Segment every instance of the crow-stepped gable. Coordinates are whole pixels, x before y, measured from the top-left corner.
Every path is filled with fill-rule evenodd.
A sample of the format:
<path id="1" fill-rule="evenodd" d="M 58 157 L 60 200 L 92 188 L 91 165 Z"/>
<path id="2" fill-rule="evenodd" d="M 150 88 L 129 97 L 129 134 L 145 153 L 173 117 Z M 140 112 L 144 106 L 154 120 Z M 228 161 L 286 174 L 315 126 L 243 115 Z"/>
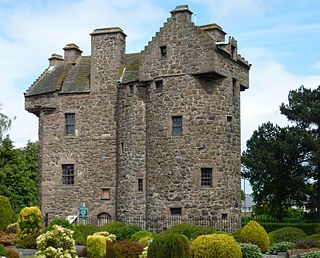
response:
<path id="1" fill-rule="evenodd" d="M 115 27 L 94 30 L 91 34 L 91 56 L 82 56 L 82 52 L 76 44 L 67 44 L 64 48 L 64 57 L 54 53 L 49 59 L 49 66 L 25 93 L 25 109 L 39 117 L 39 136 L 40 152 L 39 175 L 39 198 L 41 211 L 56 216 L 78 215 L 80 206 L 85 203 L 91 216 L 118 218 L 142 218 L 166 216 L 204 217 L 217 218 L 239 218 L 241 202 L 240 197 L 240 92 L 248 88 L 250 65 L 238 53 L 236 40 L 232 37 L 225 41 L 225 32 L 216 23 L 197 27 L 191 20 L 192 12 L 184 5 L 175 7 L 170 17 L 141 52 L 129 54 L 125 53 L 126 36 L 122 29 Z"/>

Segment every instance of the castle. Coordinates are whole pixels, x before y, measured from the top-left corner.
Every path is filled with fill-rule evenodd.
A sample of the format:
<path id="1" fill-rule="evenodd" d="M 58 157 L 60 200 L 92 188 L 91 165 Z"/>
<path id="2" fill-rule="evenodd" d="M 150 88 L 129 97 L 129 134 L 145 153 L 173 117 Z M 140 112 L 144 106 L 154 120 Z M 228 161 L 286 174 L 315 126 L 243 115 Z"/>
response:
<path id="1" fill-rule="evenodd" d="M 191 20 L 192 14 L 187 5 L 180 5 L 173 10 L 170 17 L 141 52 L 125 54 L 125 33 L 117 27 L 94 30 L 91 34 L 91 56 L 82 56 L 79 47 L 72 43 L 64 47 L 64 57 L 54 54 L 49 58 L 49 66 L 25 93 L 25 109 L 39 117 L 39 142 L 40 146 L 39 179 L 39 198 L 41 211 L 57 217 L 79 214 L 79 208 L 84 202 L 93 218 L 143 218 L 165 216 L 208 217 L 217 219 L 239 218 L 241 205 L 240 194 L 240 92 L 248 88 L 250 64 L 238 54 L 236 40 L 232 37 L 225 41 L 225 32 L 216 23 L 197 27 Z"/>

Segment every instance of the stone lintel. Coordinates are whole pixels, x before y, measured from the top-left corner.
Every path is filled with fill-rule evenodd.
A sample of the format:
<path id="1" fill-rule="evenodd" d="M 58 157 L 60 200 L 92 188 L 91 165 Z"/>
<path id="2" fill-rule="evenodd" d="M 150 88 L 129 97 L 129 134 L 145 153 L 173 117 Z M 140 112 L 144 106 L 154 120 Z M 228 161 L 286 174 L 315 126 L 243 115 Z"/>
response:
<path id="1" fill-rule="evenodd" d="M 124 35 L 125 37 L 126 35 L 121 28 L 117 27 L 108 27 L 110 28 L 105 28 L 95 29 L 90 35 L 92 36 L 106 34 L 111 34 L 120 33 Z"/>

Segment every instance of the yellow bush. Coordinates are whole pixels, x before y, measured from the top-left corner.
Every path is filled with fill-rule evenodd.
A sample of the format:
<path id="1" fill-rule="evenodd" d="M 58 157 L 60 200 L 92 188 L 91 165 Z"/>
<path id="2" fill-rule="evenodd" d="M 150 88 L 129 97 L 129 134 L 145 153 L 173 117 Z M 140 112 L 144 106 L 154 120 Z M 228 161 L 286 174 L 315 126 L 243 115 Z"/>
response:
<path id="1" fill-rule="evenodd" d="M 106 240 L 104 236 L 100 235 L 92 235 L 87 237 L 87 251 L 89 255 L 89 257 L 96 258 L 101 258 L 105 257 L 106 253 Z"/>
<path id="2" fill-rule="evenodd" d="M 258 223 L 257 222 L 252 220 L 246 225 L 242 229 L 240 234 L 241 242 L 246 243 L 251 243 L 256 245 L 260 248 L 261 252 L 266 252 L 269 246 L 270 246 L 270 242 L 269 237 L 265 229 Z"/>
<path id="3" fill-rule="evenodd" d="M 35 206 L 31 207 L 27 207 L 22 209 L 19 214 L 18 223 L 18 231 L 20 235 L 26 235 L 35 234 L 39 232 L 41 228 L 42 224 L 42 219 L 41 212 L 39 208 Z"/>
<path id="4" fill-rule="evenodd" d="M 212 234 L 208 235 L 202 235 L 198 237 L 192 242 L 191 247 L 191 253 L 193 258 L 209 258 L 213 257 L 226 258 L 241 258 L 242 256 L 241 250 L 239 245 L 232 236 L 224 234 Z"/>

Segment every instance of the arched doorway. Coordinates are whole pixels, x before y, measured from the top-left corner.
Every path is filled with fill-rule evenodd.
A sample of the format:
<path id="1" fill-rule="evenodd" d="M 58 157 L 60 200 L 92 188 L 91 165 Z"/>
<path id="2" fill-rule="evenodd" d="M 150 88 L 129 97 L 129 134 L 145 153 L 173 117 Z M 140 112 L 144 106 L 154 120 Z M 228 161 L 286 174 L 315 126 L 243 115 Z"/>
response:
<path id="1" fill-rule="evenodd" d="M 111 221 L 111 216 L 110 214 L 106 212 L 101 212 L 103 213 L 99 213 L 97 216 L 98 221 L 98 225 L 101 226 Z"/>

